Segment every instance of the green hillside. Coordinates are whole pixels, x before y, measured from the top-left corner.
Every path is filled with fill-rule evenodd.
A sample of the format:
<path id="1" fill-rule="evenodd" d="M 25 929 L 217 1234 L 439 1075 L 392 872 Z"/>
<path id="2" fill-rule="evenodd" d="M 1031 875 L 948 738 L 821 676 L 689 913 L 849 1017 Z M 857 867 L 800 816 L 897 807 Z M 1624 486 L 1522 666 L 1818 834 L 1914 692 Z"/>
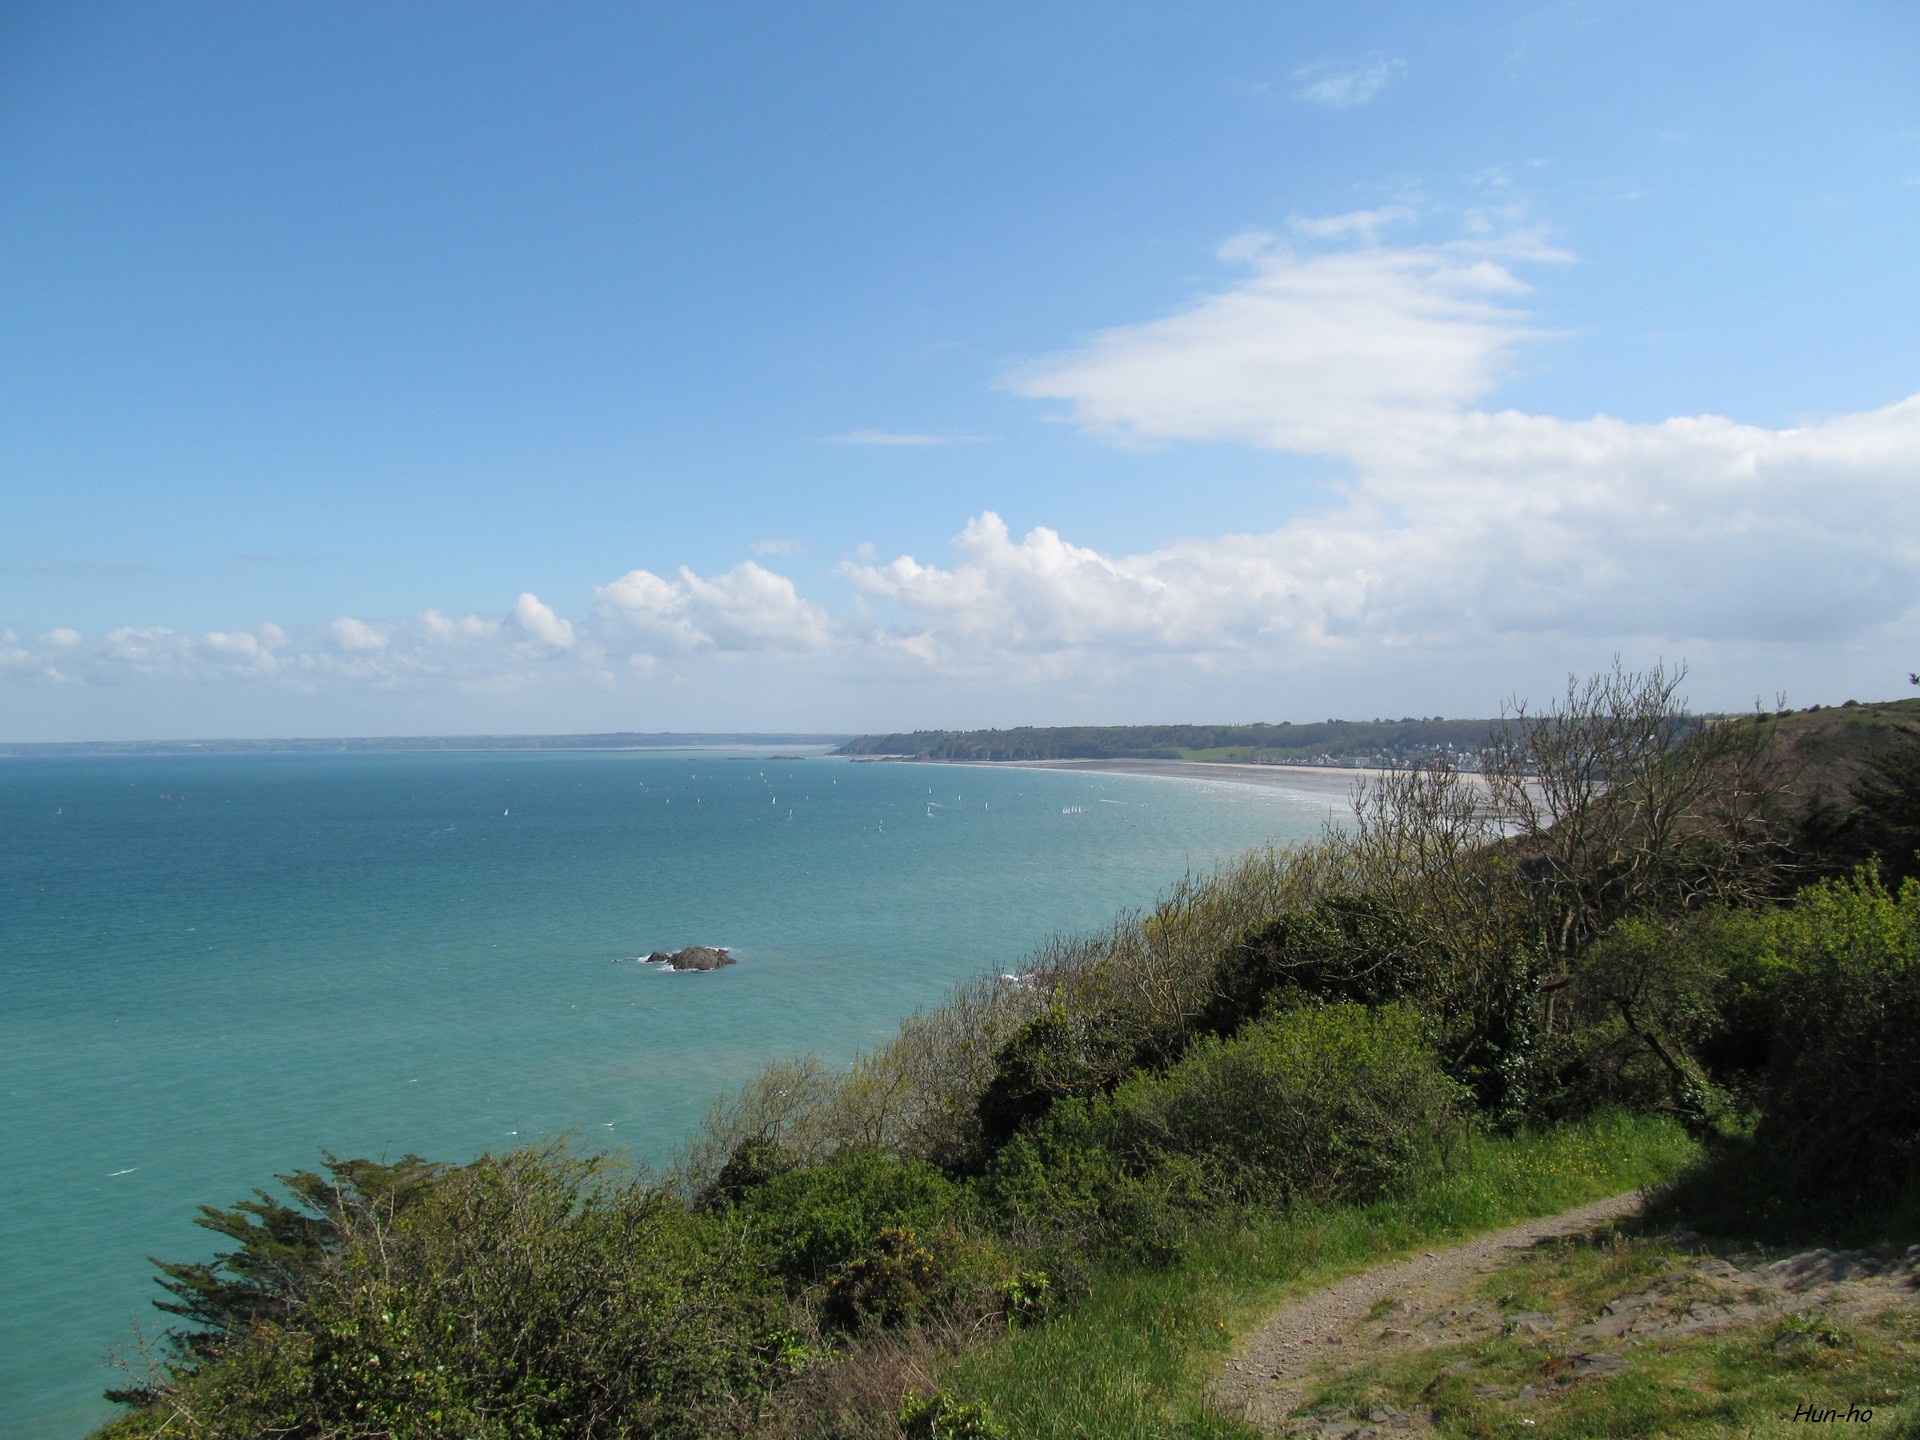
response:
<path id="1" fill-rule="evenodd" d="M 1442 755 L 1476 757 L 1498 721 L 1410 717 L 1397 720 L 1331 720 L 1301 724 L 1177 725 L 1041 727 L 965 731 L 933 730 L 858 737 L 835 752 L 851 756 L 890 755 L 942 761 L 994 761 L 1083 759 L 1153 759 L 1219 762 L 1309 764 L 1411 761 Z"/>

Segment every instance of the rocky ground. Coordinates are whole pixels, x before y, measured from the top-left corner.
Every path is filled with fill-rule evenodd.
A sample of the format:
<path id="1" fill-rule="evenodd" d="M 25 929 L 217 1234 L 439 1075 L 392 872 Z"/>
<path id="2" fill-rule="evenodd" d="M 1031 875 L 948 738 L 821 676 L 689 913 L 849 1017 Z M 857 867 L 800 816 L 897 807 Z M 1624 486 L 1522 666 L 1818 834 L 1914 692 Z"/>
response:
<path id="1" fill-rule="evenodd" d="M 1886 1376 L 1920 1368 L 1920 1248 L 1743 1255 L 1687 1234 L 1633 1239 L 1613 1227 L 1631 1228 L 1639 1198 L 1628 1194 L 1363 1273 L 1287 1304 L 1239 1347 L 1212 1390 L 1215 1405 L 1273 1435 L 1350 1440 L 1431 1431 L 1438 1422 L 1471 1416 L 1473 1424 L 1441 1424 L 1468 1433 L 1527 1433 L 1560 1417 L 1561 1402 L 1619 1376 L 1685 1373 L 1688 1347 L 1715 1337 L 1742 1343 L 1715 1349 L 1715 1381 L 1694 1388 L 1727 1392 L 1739 1366 L 1806 1374 L 1809 1406 L 1821 1408 L 1883 1400 L 1883 1416 L 1902 1395 L 1885 1389 Z M 1861 1363 L 1840 1355 L 1850 1345 Z"/>

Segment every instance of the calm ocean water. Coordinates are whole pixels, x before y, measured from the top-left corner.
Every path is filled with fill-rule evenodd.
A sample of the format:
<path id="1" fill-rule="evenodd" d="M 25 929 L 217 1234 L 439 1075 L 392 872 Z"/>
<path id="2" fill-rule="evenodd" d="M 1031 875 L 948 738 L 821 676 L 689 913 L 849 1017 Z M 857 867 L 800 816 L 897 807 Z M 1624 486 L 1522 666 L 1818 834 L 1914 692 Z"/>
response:
<path id="1" fill-rule="evenodd" d="M 0 763 L 0 1294 L 0 1435 L 71 1440 L 107 1416 L 105 1356 L 157 1319 L 145 1256 L 203 1257 L 213 1245 L 191 1222 L 196 1203 L 231 1203 L 278 1171 L 316 1165 L 320 1152 L 461 1159 L 567 1130 L 649 1160 L 666 1156 L 717 1094 L 771 1056 L 809 1051 L 840 1059 L 886 1038 L 902 1015 L 984 968 L 1010 969 L 1047 932 L 1096 926 L 1182 874 L 1269 838 L 1308 838 L 1329 815 L 1326 797 L 1222 784 L 1081 773 L 846 762 L 713 752 L 72 759 Z M 742 963 L 712 975 L 671 975 L 616 960 L 691 943 L 731 945 Z"/>

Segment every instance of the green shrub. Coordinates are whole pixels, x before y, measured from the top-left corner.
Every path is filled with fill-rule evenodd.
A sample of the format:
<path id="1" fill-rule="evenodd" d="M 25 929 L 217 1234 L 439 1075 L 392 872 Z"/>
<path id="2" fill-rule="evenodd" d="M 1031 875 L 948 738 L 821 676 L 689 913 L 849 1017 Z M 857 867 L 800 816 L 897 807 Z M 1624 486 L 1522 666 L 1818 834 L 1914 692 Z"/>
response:
<path id="1" fill-rule="evenodd" d="M 1144 1168 L 1191 1159 L 1214 1187 L 1234 1201 L 1283 1201 L 1303 1196 L 1321 1200 L 1370 1198 L 1392 1190 L 1421 1169 L 1455 1125 L 1460 1092 L 1440 1074 L 1415 1014 L 1405 1007 L 1341 1004 L 1287 1009 L 1227 1040 L 1204 1039 L 1179 1063 L 1160 1075 L 1141 1075 L 1115 1091 L 1104 1115 L 1089 1114 L 1093 1131 L 1108 1147 Z"/>
<path id="2" fill-rule="evenodd" d="M 936 1296 L 943 1279 L 938 1261 L 913 1230 L 903 1227 L 883 1227 L 867 1254 L 848 1263 L 828 1281 L 826 1303 L 829 1319 L 851 1330 L 864 1324 L 897 1325 L 919 1314 Z"/>
<path id="3" fill-rule="evenodd" d="M 1817 1237 L 1858 1242 L 1907 1231 L 1920 1220 L 1920 882 L 1909 881 L 1898 895 L 1889 894 L 1870 870 L 1843 881 L 1823 881 L 1801 892 L 1788 908 L 1691 927 L 1693 938 L 1718 943 L 1740 939 L 1744 954 L 1689 958 L 1716 972 L 1714 1003 L 1718 1031 L 1698 1047 L 1709 1074 L 1724 1085 L 1731 1076 L 1752 1113 L 1734 1118 L 1704 1164 L 1677 1180 L 1662 1197 L 1661 1210 L 1696 1225 L 1796 1241 Z M 1672 944 L 1690 932 L 1675 926 Z"/>
<path id="4" fill-rule="evenodd" d="M 1768 958 L 1770 922 L 1766 911 L 1715 908 L 1679 917 L 1636 917 L 1618 923 L 1576 962 L 1570 1005 L 1584 1009 L 1562 1043 L 1561 1085 L 1570 1094 L 1567 1110 L 1613 1104 L 1671 1111 L 1698 1128 L 1751 1108 L 1770 1057 L 1779 1020 L 1780 993 Z"/>
<path id="5" fill-rule="evenodd" d="M 901 1428 L 908 1440 L 1006 1440 L 1006 1432 L 996 1423 L 990 1408 L 981 1402 L 960 1403 L 943 1391 L 936 1391 L 930 1396 L 909 1395 L 902 1404 L 898 1416 Z"/>
<path id="6" fill-rule="evenodd" d="M 712 1432 L 714 1417 L 750 1408 L 771 1389 L 790 1350 L 786 1301 L 733 1229 L 632 1178 L 616 1179 L 605 1162 L 532 1149 L 482 1160 L 442 1175 L 427 1195 L 399 1212 L 358 1214 L 335 1252 L 303 1281 L 295 1305 L 222 1344 L 215 1364 L 155 1377 L 131 1432 L 209 1437 L 376 1435 L 422 1440 L 432 1437 L 695 1437 Z"/>
<path id="7" fill-rule="evenodd" d="M 1310 907 L 1281 915 L 1243 934 L 1222 958 L 1217 996 L 1205 1017 L 1209 1028 L 1218 1035 L 1229 1035 L 1262 1013 L 1275 995 L 1290 992 L 1325 1001 L 1379 1005 L 1404 1000 L 1421 990 L 1426 968 L 1406 919 L 1378 896 L 1332 896 Z"/>
<path id="8" fill-rule="evenodd" d="M 1018 979 L 996 972 L 956 987 L 943 1005 L 908 1017 L 893 1040 L 836 1074 L 814 1059 L 770 1064 L 759 1077 L 716 1102 L 675 1166 L 674 1183 L 690 1196 L 705 1199 L 728 1164 L 761 1142 L 776 1146 L 787 1164 L 817 1164 L 841 1150 L 860 1149 L 927 1160 L 954 1174 L 978 1172 L 1004 1137 L 1042 1112 L 1054 1098 L 1116 1083 L 1133 1065 L 1165 1063 L 1205 1028 L 1200 1018 L 1215 998 L 1218 962 L 1238 937 L 1282 913 L 1308 906 L 1320 895 L 1352 888 L 1347 851 L 1331 836 L 1320 844 L 1255 850 L 1174 884 L 1148 915 L 1128 915 L 1092 935 L 1049 938 L 1029 956 Z M 1079 1076 L 1056 1037 L 1029 1030 L 1058 1003 L 1088 1072 Z M 1000 1093 L 981 1105 L 998 1078 Z"/>
<path id="9" fill-rule="evenodd" d="M 1162 1260 L 1177 1250 L 1190 1220 L 1229 1205 L 1370 1198 L 1393 1190 L 1430 1166 L 1459 1124 L 1460 1090 L 1440 1073 L 1412 1012 L 1400 1007 L 1298 1006 L 1246 1027 L 1235 1038 L 1202 1038 L 1183 1060 L 1162 1072 L 1140 1072 L 1107 1095 L 1058 1102 L 1040 1125 L 1003 1148 L 986 1181 L 992 1205 L 1009 1222 L 1023 1222 L 1037 1238 L 1079 1236 L 1079 1242 Z"/>
<path id="10" fill-rule="evenodd" d="M 1821 882 L 1770 919 L 1766 982 L 1777 988 L 1779 1021 L 1755 1141 L 1788 1157 L 1806 1192 L 1884 1192 L 1920 1181 L 1920 881 L 1909 880 L 1895 896 L 1865 870 L 1847 882 Z"/>
<path id="11" fill-rule="evenodd" d="M 746 1224 L 775 1274 L 798 1286 L 824 1284 L 836 1271 L 872 1253 L 884 1229 L 903 1227 L 929 1234 L 965 1214 L 966 1192 L 926 1162 L 895 1160 L 869 1150 L 845 1151 L 816 1166 L 773 1175 L 744 1191 L 729 1209 L 734 1224 Z"/>
<path id="12" fill-rule="evenodd" d="M 1024 1270 L 1003 1281 L 997 1288 L 997 1295 L 1008 1324 L 1035 1323 L 1045 1318 L 1053 1307 L 1056 1298 L 1051 1277 L 1044 1269 Z"/>

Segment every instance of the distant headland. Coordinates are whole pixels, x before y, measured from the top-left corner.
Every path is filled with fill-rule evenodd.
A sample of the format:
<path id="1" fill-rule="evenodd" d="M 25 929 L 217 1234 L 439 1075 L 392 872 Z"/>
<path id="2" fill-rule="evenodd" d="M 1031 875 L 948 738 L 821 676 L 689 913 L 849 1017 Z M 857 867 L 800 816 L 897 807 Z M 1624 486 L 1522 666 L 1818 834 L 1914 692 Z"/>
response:
<path id="1" fill-rule="evenodd" d="M 1024 727 L 1001 730 L 933 730 L 856 737 L 834 752 L 847 757 L 893 757 L 937 761 L 1060 762 L 1187 762 L 1211 764 L 1375 768 L 1445 760 L 1462 770 L 1478 769 L 1481 750 L 1500 722 L 1487 719 L 1447 719 L 1438 717 L 1271 724 Z"/>

